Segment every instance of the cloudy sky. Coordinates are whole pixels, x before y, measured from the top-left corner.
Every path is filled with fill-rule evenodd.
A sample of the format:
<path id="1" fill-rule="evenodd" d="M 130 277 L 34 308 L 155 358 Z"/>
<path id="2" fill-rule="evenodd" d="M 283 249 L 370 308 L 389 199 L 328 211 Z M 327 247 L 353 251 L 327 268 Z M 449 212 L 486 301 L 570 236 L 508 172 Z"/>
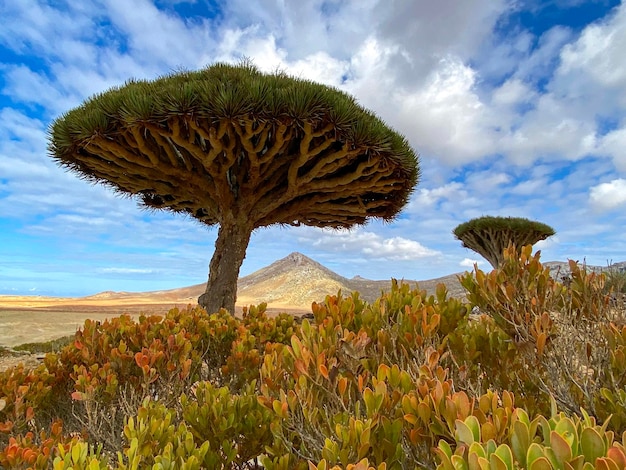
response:
<path id="1" fill-rule="evenodd" d="M 0 3 L 0 219 L 0 294 L 87 295 L 106 290 L 144 291 L 178 287 L 205 282 L 217 232 L 186 217 L 143 211 L 133 199 L 120 198 L 104 187 L 89 184 L 55 166 L 47 153 L 47 129 L 52 120 L 90 96 L 133 78 L 150 79 L 176 70 L 201 68 L 216 61 L 237 62 L 246 56 L 264 71 L 280 70 L 344 89 L 407 137 L 420 156 L 422 178 L 403 214 L 392 225 L 374 221 L 353 231 L 328 231 L 303 227 L 262 229 L 253 234 L 241 275 L 248 274 L 296 250 L 348 277 L 426 279 L 466 270 L 480 258 L 456 241 L 450 231 L 460 223 L 482 215 L 519 216 L 541 221 L 554 227 L 558 235 L 540 244 L 543 261 L 573 259 L 599 265 L 626 258 L 626 6 L 613 0 L 251 0 L 80 0 L 15 0 Z"/>

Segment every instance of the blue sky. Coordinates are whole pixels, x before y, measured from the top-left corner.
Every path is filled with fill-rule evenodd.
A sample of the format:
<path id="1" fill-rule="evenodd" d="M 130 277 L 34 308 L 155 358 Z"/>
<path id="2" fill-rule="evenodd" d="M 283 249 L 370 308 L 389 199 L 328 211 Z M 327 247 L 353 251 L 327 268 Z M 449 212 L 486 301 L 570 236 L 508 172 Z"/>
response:
<path id="1" fill-rule="evenodd" d="M 426 279 L 471 269 L 473 261 L 489 266 L 450 234 L 459 223 L 483 215 L 519 216 L 553 225 L 558 234 L 538 245 L 544 261 L 574 259 L 597 265 L 626 260 L 626 6 L 616 1 L 541 0 L 236 0 L 220 2 L 208 0 L 104 0 L 64 1 L 18 0 L 0 3 L 0 228 L 0 294 L 87 295 L 105 290 L 142 291 L 172 288 L 205 282 L 217 232 L 185 217 L 142 210 L 134 200 L 117 196 L 104 187 L 91 185 L 55 166 L 46 151 L 47 128 L 53 119 L 91 95 L 134 78 L 152 78 L 179 69 L 197 69 L 217 61 L 237 62 L 246 56 L 264 71 L 280 70 L 344 89 L 406 136 L 421 156 L 422 178 L 403 214 L 392 224 L 373 222 L 347 232 L 278 226 L 254 232 L 241 273 L 246 275 L 297 250 L 348 277 Z"/>

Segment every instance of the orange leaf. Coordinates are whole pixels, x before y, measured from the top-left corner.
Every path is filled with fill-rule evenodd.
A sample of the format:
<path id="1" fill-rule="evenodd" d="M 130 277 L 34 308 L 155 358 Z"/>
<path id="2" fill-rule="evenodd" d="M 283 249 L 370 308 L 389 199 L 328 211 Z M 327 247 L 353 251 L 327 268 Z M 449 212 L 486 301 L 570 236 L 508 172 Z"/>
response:
<path id="1" fill-rule="evenodd" d="M 13 428 L 14 425 L 13 422 L 9 421 L 4 421 L 6 422 L 0 422 L 0 432 L 10 432 Z"/>
<path id="2" fill-rule="evenodd" d="M 24 451 L 22 457 L 24 461 L 31 464 L 35 462 L 37 455 L 32 449 L 24 449 Z"/>
<path id="3" fill-rule="evenodd" d="M 413 425 L 416 425 L 418 422 L 418 417 L 413 414 L 405 414 L 404 417 L 404 419 L 408 422 Z"/>
<path id="4" fill-rule="evenodd" d="M 338 382 L 338 389 L 341 396 L 343 397 L 347 388 L 348 382 L 347 378 L 346 377 L 342 377 Z"/>
<path id="5" fill-rule="evenodd" d="M 143 368 L 149 364 L 149 359 L 146 355 L 141 352 L 137 352 L 135 355 L 135 360 L 137 365 L 141 368 Z"/>
<path id="6" fill-rule="evenodd" d="M 302 374 L 309 376 L 308 375 L 307 369 L 304 362 L 304 361 L 300 359 L 296 359 L 295 363 L 294 361 L 294 366 L 296 370 Z"/>
<path id="7" fill-rule="evenodd" d="M 626 468 L 626 456 L 622 450 L 615 446 L 608 449 L 607 458 L 615 462 L 619 468 Z"/>
<path id="8" fill-rule="evenodd" d="M 537 338 L 536 342 L 538 354 L 540 356 L 542 355 L 546 344 L 547 338 L 547 337 L 546 333 L 540 333 Z"/>
<path id="9" fill-rule="evenodd" d="M 323 364 L 319 364 L 319 366 L 318 368 L 321 375 L 326 379 L 328 379 L 329 378 L 327 366 Z"/>
<path id="10" fill-rule="evenodd" d="M 359 374 L 358 379 L 358 388 L 360 393 L 362 393 L 364 388 L 364 379 L 362 374 Z"/>

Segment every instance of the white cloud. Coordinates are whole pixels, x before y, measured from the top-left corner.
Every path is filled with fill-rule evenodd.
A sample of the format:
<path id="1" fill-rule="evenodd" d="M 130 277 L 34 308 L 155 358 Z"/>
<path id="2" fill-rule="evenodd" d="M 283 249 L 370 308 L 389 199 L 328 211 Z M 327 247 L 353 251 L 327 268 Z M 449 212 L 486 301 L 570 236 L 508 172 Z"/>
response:
<path id="1" fill-rule="evenodd" d="M 592 205 L 602 210 L 610 210 L 626 204 L 626 179 L 620 179 L 615 179 L 608 183 L 604 183 L 591 187 L 589 199 Z"/>
<path id="2" fill-rule="evenodd" d="M 6 79 L 6 83 L 2 93 L 22 102 L 32 104 L 37 104 L 43 106 L 51 114 L 59 114 L 64 111 L 77 104 L 77 99 L 69 96 L 57 83 L 47 77 L 42 73 L 38 73 L 23 65 L 6 67 L 5 75 Z"/>
<path id="3" fill-rule="evenodd" d="M 250 27 L 256 28 L 258 32 L 257 36 L 264 37 L 272 33 L 279 48 L 289 52 L 289 61 L 297 61 L 325 50 L 332 56 L 342 60 L 348 58 L 371 31 L 375 5 L 380 3 L 376 0 L 365 0 L 338 2 L 320 2 L 316 0 L 301 0 L 297 2 L 285 2 L 277 0 L 233 0 L 223 3 L 223 12 L 222 29 L 244 29 Z"/>
<path id="4" fill-rule="evenodd" d="M 152 269 L 142 268 L 126 268 L 110 267 L 102 268 L 97 271 L 107 274 L 154 274 L 158 271 Z"/>
<path id="5" fill-rule="evenodd" d="M 211 29 L 206 21 L 196 21 L 189 19 L 185 22 L 182 18 L 167 13 L 158 9 L 153 3 L 146 0 L 138 0 L 134 1 L 131 9 L 125 0 L 105 0 L 108 15 L 115 26 L 126 36 L 130 51 L 133 56 L 163 63 L 174 67 L 179 66 L 201 66 L 197 61 L 202 52 L 214 48 L 215 44 L 210 34 Z"/>
<path id="6" fill-rule="evenodd" d="M 529 48 L 527 52 L 527 56 L 518 62 L 515 72 L 515 77 L 524 81 L 535 84 L 553 73 L 554 67 L 558 65 L 559 57 L 562 47 L 572 40 L 573 34 L 569 29 L 559 26 L 555 26 L 547 31 L 538 38 L 535 49 L 529 47 L 535 42 L 535 38 L 530 37 L 528 43 Z"/>
<path id="7" fill-rule="evenodd" d="M 57 42 L 50 39 L 59 37 L 84 38 L 97 29 L 93 20 L 101 11 L 98 5 L 93 2 L 67 2 L 63 4 L 67 11 L 56 8 L 36 0 L 26 0 L 17 2 L 3 2 L 0 6 L 0 14 L 3 18 L 3 26 L 0 30 L 0 42 L 7 44 L 11 48 L 22 53 L 32 47 L 38 52 L 55 58 L 62 50 Z"/>
<path id="8" fill-rule="evenodd" d="M 539 241 L 532 246 L 535 251 L 540 250 L 542 251 L 547 250 L 555 250 L 558 246 L 560 242 L 559 234 L 555 234 L 555 235 Z"/>
<path id="9" fill-rule="evenodd" d="M 562 65 L 559 73 L 565 75 L 581 72 L 599 84 L 622 90 L 622 97 L 626 97 L 626 65 L 623 60 L 623 52 L 626 48 L 626 9 L 623 4 L 616 9 L 612 17 L 587 27 L 575 43 L 564 47 L 561 55 Z"/>
<path id="10" fill-rule="evenodd" d="M 17 110 L 10 108 L 4 108 L 0 110 L 0 152 L 10 141 L 18 141 L 29 146 L 31 150 L 40 151 L 45 150 L 45 126 L 40 120 L 32 118 Z"/>
<path id="11" fill-rule="evenodd" d="M 427 248 L 419 242 L 402 237 L 395 237 L 385 238 L 378 234 L 358 229 L 350 230 L 310 229 L 299 232 L 299 241 L 309 243 L 314 249 L 328 251 L 339 252 L 346 254 L 360 255 L 368 259 L 374 259 L 396 261 L 416 260 L 441 255 L 438 251 Z"/>
<path id="12" fill-rule="evenodd" d="M 468 192 L 476 193 L 474 192 L 486 193 L 494 191 L 501 191 L 503 186 L 511 181 L 511 176 L 494 168 L 487 171 L 480 171 L 469 173 L 465 179 L 465 186 Z M 467 197 L 466 193 L 463 197 Z"/>
<path id="13" fill-rule="evenodd" d="M 537 179 L 531 179 L 525 180 L 520 182 L 510 189 L 511 193 L 520 195 L 529 196 L 545 193 L 546 188 L 550 185 L 547 180 L 548 179 L 541 178 Z"/>
<path id="14" fill-rule="evenodd" d="M 414 205 L 416 210 L 420 210 L 425 206 L 432 206 L 443 200 L 450 200 L 452 199 L 461 200 L 465 198 L 469 195 L 460 182 L 451 182 L 443 186 L 431 189 L 419 189 L 414 198 L 414 202 L 410 203 L 410 207 Z"/>
<path id="15" fill-rule="evenodd" d="M 365 96 L 364 104 L 378 110 L 383 117 L 405 134 L 414 142 L 419 151 L 435 156 L 450 165 L 467 163 L 495 152 L 492 118 L 491 114 L 475 91 L 477 77 L 474 70 L 455 57 L 447 57 L 440 60 L 434 70 L 429 74 L 424 86 L 417 89 L 399 87 L 384 70 L 369 71 L 367 80 L 358 81 L 350 87 L 360 96 Z"/>
<path id="16" fill-rule="evenodd" d="M 612 131 L 603 136 L 599 143 L 599 153 L 612 157 L 614 163 L 618 170 L 626 173 L 626 127 L 622 127 Z"/>
<path id="17" fill-rule="evenodd" d="M 489 35 L 499 15 L 506 7 L 506 1 L 475 0 L 466 2 L 459 2 L 455 0 L 442 0 L 435 3 L 428 0 L 420 0 L 409 2 L 402 0 L 377 1 L 376 7 L 372 12 L 371 21 L 378 25 L 375 31 L 377 36 L 388 45 L 398 45 L 398 54 L 391 63 L 398 74 L 398 79 L 401 86 L 409 87 L 413 84 L 418 83 L 432 70 L 438 68 L 437 64 L 441 59 L 454 56 L 464 61 L 475 54 Z"/>
<path id="18" fill-rule="evenodd" d="M 531 102 L 536 95 L 536 92 L 528 84 L 517 78 L 513 78 L 505 82 L 498 88 L 496 88 L 492 94 L 492 100 L 494 104 L 502 106 L 514 106 L 523 103 Z"/>
<path id="19" fill-rule="evenodd" d="M 484 261 L 467 258 L 464 258 L 459 264 L 459 266 L 467 268 L 473 269 L 474 265 L 479 265 L 479 266 L 484 264 Z"/>
<path id="20" fill-rule="evenodd" d="M 502 137 L 501 148 L 508 156 L 510 160 L 519 165 L 530 165 L 538 158 L 578 160 L 592 153 L 595 147 L 595 122 L 587 116 L 580 116 L 571 109 L 571 104 L 552 94 L 544 94 L 538 100 L 534 109 L 525 114 L 523 120 L 518 127 L 512 129 Z"/>
<path id="21" fill-rule="evenodd" d="M 375 258 L 391 260 L 415 260 L 427 257 L 435 256 L 441 254 L 440 252 L 433 250 L 427 248 L 417 241 L 407 239 L 400 237 L 396 237 L 385 239 L 379 238 L 370 241 L 369 246 L 362 246 L 362 252 Z"/>

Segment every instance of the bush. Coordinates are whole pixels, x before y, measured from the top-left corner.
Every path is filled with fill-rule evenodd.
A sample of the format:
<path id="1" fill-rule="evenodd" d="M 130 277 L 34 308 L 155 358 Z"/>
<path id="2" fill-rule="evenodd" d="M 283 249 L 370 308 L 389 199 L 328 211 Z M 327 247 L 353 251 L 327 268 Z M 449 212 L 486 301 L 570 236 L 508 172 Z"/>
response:
<path id="1" fill-rule="evenodd" d="M 605 271 L 606 281 L 606 291 L 610 293 L 619 294 L 626 294 L 626 267 L 619 268 L 611 266 Z"/>
<path id="2" fill-rule="evenodd" d="M 626 313 L 612 302 L 605 275 L 592 273 L 571 262 L 571 280 L 566 286 L 552 278 L 529 247 L 508 252 L 500 269 L 485 273 L 477 269 L 461 277 L 468 299 L 452 299 L 442 284 L 433 295 L 397 281 L 371 305 L 363 301 L 357 293 L 332 295 L 312 307 L 313 320 L 300 323 L 286 313 L 268 318 L 264 304 L 246 309 L 240 320 L 223 311 L 209 316 L 200 308 L 173 309 L 164 316 L 140 317 L 136 322 L 126 315 L 103 323 L 88 321 L 64 348 L 47 355 L 43 365 L 30 371 L 21 365 L 0 374 L 0 464 L 3 468 L 234 469 L 324 469 L 485 468 L 623 468 L 626 464 Z"/>

